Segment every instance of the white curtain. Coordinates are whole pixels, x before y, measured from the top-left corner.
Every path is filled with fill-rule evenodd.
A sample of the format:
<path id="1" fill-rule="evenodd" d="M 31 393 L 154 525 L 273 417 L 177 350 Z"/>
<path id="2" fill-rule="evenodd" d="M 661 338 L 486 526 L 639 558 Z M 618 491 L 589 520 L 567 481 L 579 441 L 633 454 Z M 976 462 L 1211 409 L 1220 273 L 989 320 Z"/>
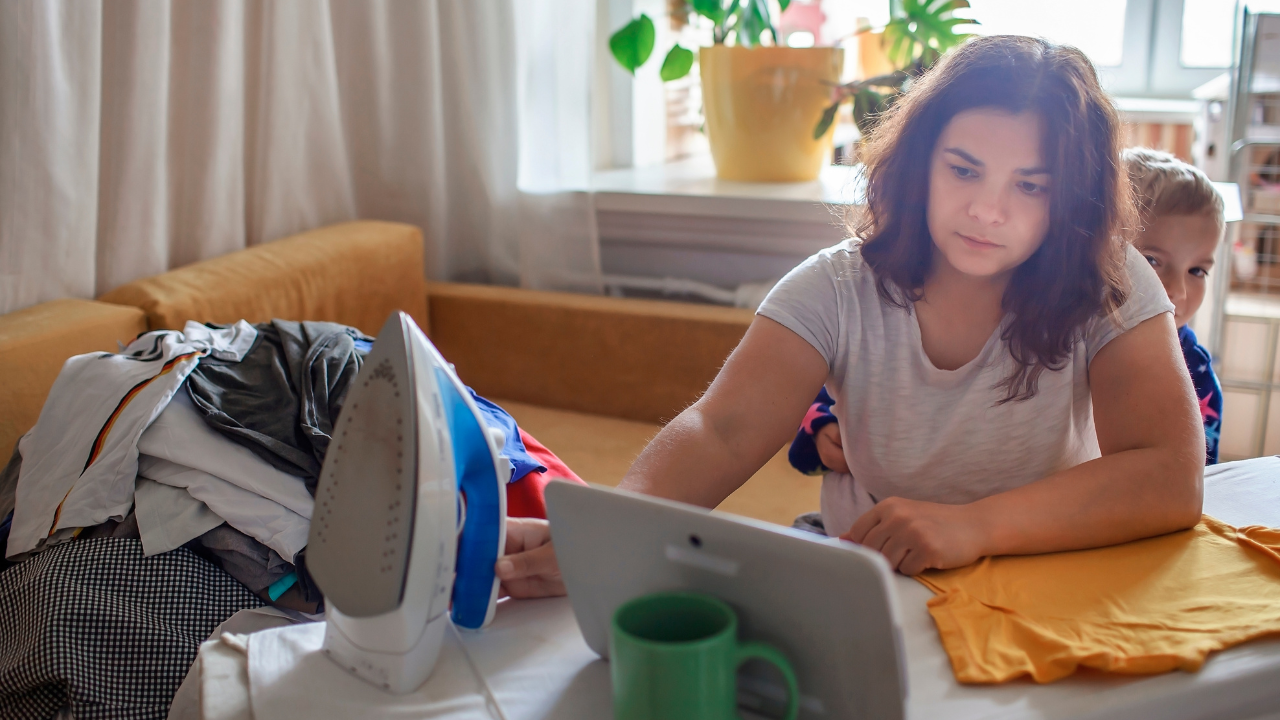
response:
<path id="1" fill-rule="evenodd" d="M 594 165 L 590 150 L 590 95 L 596 48 L 594 44 L 597 0 L 516 0 L 518 70 L 517 97 L 520 113 L 518 130 L 521 243 L 521 281 L 525 286 L 541 289 L 563 289 L 598 293 L 602 292 L 598 235 L 594 205 L 588 189 Z"/>
<path id="2" fill-rule="evenodd" d="M 599 266 L 593 215 L 584 189 L 590 166 L 587 111 L 595 27 L 593 0 L 266 0 L 5 0 L 0 3 L 0 313 L 59 297 L 94 297 L 130 280 L 332 222 L 361 218 L 407 221 L 424 229 L 428 278 L 598 290 Z"/>

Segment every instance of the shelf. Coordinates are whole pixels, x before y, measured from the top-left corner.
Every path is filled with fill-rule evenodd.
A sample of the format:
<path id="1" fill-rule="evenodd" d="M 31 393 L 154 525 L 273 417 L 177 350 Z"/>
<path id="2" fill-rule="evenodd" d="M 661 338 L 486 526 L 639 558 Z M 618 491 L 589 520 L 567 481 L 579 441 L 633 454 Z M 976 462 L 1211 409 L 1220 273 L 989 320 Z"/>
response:
<path id="1" fill-rule="evenodd" d="M 1272 125 L 1253 124 L 1248 126 L 1245 137 L 1246 141 L 1250 141 L 1256 145 L 1263 145 L 1280 144 L 1280 126 Z"/>
<path id="2" fill-rule="evenodd" d="M 1128 122 L 1188 124 L 1192 123 L 1201 110 L 1201 101 L 1172 99 L 1133 97 L 1114 97 L 1117 110 L 1121 113 L 1123 119 Z"/>
<path id="3" fill-rule="evenodd" d="M 1225 304 L 1225 315 L 1229 318 L 1267 318 L 1280 319 L 1280 299 L 1275 296 L 1262 293 L 1237 291 L 1229 294 Z"/>

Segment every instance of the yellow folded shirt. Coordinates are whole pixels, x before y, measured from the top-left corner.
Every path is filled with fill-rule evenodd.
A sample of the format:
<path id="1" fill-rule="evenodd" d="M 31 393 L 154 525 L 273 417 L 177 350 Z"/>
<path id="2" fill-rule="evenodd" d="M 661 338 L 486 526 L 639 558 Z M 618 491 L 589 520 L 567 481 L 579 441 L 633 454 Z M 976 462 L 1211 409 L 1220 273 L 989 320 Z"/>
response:
<path id="1" fill-rule="evenodd" d="M 988 558 L 962 569 L 927 572 L 916 578 L 936 594 L 928 604 L 958 681 L 968 683 L 1000 683 L 1026 674 L 1041 684 L 1063 678 L 1082 666 L 1109 672 L 1139 674 L 1200 669 L 1208 653 L 1265 635 L 1280 634 L 1280 530 L 1257 527 L 1234 528 L 1205 515 L 1194 529 L 1110 547 L 1043 555 Z"/>

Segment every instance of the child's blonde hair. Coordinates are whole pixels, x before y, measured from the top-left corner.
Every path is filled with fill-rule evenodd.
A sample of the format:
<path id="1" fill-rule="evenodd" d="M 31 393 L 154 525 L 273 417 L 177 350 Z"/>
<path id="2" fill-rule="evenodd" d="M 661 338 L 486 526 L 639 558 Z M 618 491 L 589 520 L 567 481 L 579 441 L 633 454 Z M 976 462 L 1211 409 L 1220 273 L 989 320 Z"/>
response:
<path id="1" fill-rule="evenodd" d="M 1169 153 L 1148 148 L 1137 147 L 1123 150 L 1122 157 L 1144 223 L 1156 217 L 1172 215 L 1210 215 L 1221 229 L 1224 224 L 1224 206 L 1222 198 L 1204 173 L 1199 169 L 1178 159 Z"/>

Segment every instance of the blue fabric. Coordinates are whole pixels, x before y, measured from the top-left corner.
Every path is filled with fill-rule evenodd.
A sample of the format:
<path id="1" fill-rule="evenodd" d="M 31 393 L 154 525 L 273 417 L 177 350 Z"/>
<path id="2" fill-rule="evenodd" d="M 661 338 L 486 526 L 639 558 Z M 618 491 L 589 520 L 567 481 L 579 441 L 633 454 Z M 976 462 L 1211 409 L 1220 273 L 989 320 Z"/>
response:
<path id="1" fill-rule="evenodd" d="M 296 572 L 289 572 L 270 585 L 268 588 L 268 595 L 272 602 L 276 601 L 292 586 L 297 582 L 298 576 Z"/>
<path id="2" fill-rule="evenodd" d="M 1196 336 L 1189 326 L 1184 326 L 1179 329 L 1179 340 L 1186 364 L 1190 373 L 1199 403 L 1206 441 L 1206 465 L 1217 464 L 1222 412 L 1222 390 L 1218 379 L 1212 368 L 1210 353 L 1199 344 Z"/>
<path id="3" fill-rule="evenodd" d="M 505 441 L 501 454 L 509 460 L 513 466 L 511 475 L 507 482 L 515 482 L 532 471 L 546 472 L 547 468 L 534 459 L 529 453 L 521 438 L 515 419 L 499 406 L 480 396 L 471 388 L 467 387 L 483 418 L 486 426 L 503 430 Z"/>
<path id="4" fill-rule="evenodd" d="M 792 443 L 788 453 L 788 459 L 792 466 L 806 475 L 820 475 L 830 471 L 822 463 L 816 447 L 815 434 L 826 425 L 837 421 L 831 410 L 834 401 L 823 386 L 807 413 L 803 422 Z"/>
<path id="5" fill-rule="evenodd" d="M 11 525 L 14 511 L 10 511 L 0 522 L 0 572 L 15 564 L 8 561 L 4 556 L 4 550 L 7 546 L 8 539 L 11 529 Z"/>

